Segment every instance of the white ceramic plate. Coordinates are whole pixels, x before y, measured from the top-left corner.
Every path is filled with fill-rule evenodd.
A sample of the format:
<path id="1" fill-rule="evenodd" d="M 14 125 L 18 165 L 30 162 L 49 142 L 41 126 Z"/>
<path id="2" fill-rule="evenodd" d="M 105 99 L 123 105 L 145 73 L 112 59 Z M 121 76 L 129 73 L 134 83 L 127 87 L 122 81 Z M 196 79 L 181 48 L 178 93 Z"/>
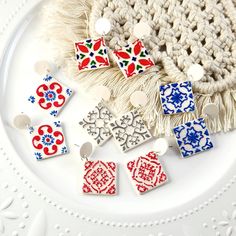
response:
<path id="1" fill-rule="evenodd" d="M 35 82 L 41 78 L 33 70 L 34 62 L 40 59 L 49 59 L 48 49 L 49 45 L 38 38 L 39 18 L 38 14 L 40 7 L 39 0 L 26 0 L 20 1 L 16 4 L 13 0 L 1 0 L 0 5 L 0 50 L 1 56 L 0 79 L 0 105 L 1 109 L 0 144 L 0 234 L 8 236 L 13 235 L 45 236 L 66 235 L 70 236 L 85 235 L 117 235 L 159 235 L 187 236 L 236 235 L 236 153 L 235 143 L 236 137 L 236 131 L 225 134 L 213 135 L 214 149 L 187 159 L 178 158 L 179 154 L 176 149 L 171 149 L 162 158 L 162 162 L 169 176 L 170 181 L 165 185 L 142 196 L 137 195 L 130 183 L 124 168 L 126 162 L 151 150 L 152 142 L 145 144 L 126 154 L 121 154 L 119 150 L 111 140 L 101 148 L 97 149 L 94 158 L 119 162 L 119 195 L 112 197 L 86 196 L 81 193 L 82 165 L 75 143 L 82 143 L 87 137 L 80 130 L 78 122 L 93 105 L 95 101 L 90 100 L 86 91 L 81 90 L 78 84 L 70 78 L 66 78 L 62 73 L 57 73 L 56 77 L 61 81 L 74 89 L 76 93 L 58 118 L 63 122 L 70 151 L 69 155 L 38 162 L 32 156 L 32 152 L 27 131 L 19 131 L 12 127 L 12 121 L 15 115 L 21 112 L 27 113 L 36 124 L 52 118 L 45 113 L 38 110 L 27 101 Z"/>

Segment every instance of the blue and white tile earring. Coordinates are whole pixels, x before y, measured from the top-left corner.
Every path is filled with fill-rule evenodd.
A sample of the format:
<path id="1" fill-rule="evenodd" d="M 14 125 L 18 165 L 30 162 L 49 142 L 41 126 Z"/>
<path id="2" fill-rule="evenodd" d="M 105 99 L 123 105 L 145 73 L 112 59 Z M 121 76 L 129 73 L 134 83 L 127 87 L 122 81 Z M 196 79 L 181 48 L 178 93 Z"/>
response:
<path id="1" fill-rule="evenodd" d="M 174 128 L 173 130 L 176 140 L 178 146 L 181 154 L 183 158 L 185 158 L 196 154 L 213 148 L 213 144 L 211 140 L 210 134 L 208 130 L 205 122 L 205 118 L 206 116 L 212 119 L 218 116 L 218 108 L 215 104 L 211 103 L 206 105 L 203 109 L 204 117 L 198 118 L 180 125 Z"/>
<path id="2" fill-rule="evenodd" d="M 144 92 L 140 91 L 136 91 L 131 95 L 130 100 L 131 104 L 135 107 L 134 109 L 114 119 L 110 124 L 110 130 L 117 145 L 121 150 L 122 152 L 126 152 L 142 144 L 152 138 L 152 136 L 150 132 L 146 126 L 139 113 L 139 108 L 146 105 L 146 104 L 148 100 L 147 96 Z"/>
<path id="3" fill-rule="evenodd" d="M 79 124 L 87 133 L 90 137 L 94 139 L 97 144 L 97 145 L 101 146 L 102 145 L 112 137 L 112 135 L 110 131 L 109 124 L 113 118 L 113 115 L 107 107 L 105 103 L 105 102 L 109 101 L 111 94 L 110 90 L 105 86 L 99 86 L 94 89 L 95 96 L 96 94 L 96 99 L 99 100 L 98 104 L 90 111 L 87 114 L 79 123 Z"/>
<path id="4" fill-rule="evenodd" d="M 160 86 L 160 97 L 164 114 L 167 115 L 175 114 L 177 113 L 194 112 L 195 108 L 194 99 L 194 95 L 192 89 L 192 81 L 196 81 L 200 80 L 203 76 L 204 75 L 204 71 L 202 67 L 198 64 L 194 64 L 188 69 L 187 73 L 188 81 L 173 83 L 165 85 Z"/>

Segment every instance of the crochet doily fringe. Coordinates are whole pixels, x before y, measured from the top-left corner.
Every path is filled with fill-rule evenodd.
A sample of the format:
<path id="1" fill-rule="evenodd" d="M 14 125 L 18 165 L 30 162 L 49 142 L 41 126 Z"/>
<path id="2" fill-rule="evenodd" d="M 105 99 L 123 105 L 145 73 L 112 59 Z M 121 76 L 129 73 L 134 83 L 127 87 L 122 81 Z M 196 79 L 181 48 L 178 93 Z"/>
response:
<path id="1" fill-rule="evenodd" d="M 130 95 L 136 90 L 142 90 L 148 95 L 149 103 L 145 107 L 140 109 L 143 118 L 146 122 L 149 128 L 153 130 L 153 136 L 172 135 L 172 129 L 176 126 L 198 117 L 202 116 L 202 108 L 207 104 L 213 102 L 217 104 L 220 110 L 220 116 L 213 120 L 206 118 L 207 125 L 211 133 L 222 131 L 226 132 L 236 127 L 236 87 L 220 93 L 206 94 L 195 93 L 196 113 L 184 113 L 168 116 L 162 114 L 162 109 L 158 91 L 160 85 L 172 80 L 161 66 L 156 66 L 152 68 L 146 73 L 131 79 L 125 79 L 118 67 L 112 62 L 112 66 L 108 68 L 84 72 L 79 72 L 77 68 L 77 63 L 75 59 L 74 42 L 86 38 L 90 35 L 88 31 L 88 18 L 91 12 L 93 0 L 71 0 L 69 2 L 62 0 L 56 1 L 52 1 L 44 7 L 43 12 L 44 19 L 43 30 L 43 35 L 51 43 L 54 56 L 53 61 L 65 71 L 68 77 L 79 82 L 85 89 L 89 89 L 95 86 L 102 85 L 108 86 L 112 92 L 112 98 L 108 105 L 111 110 L 114 114 L 119 115 L 133 109 L 129 101 Z"/>

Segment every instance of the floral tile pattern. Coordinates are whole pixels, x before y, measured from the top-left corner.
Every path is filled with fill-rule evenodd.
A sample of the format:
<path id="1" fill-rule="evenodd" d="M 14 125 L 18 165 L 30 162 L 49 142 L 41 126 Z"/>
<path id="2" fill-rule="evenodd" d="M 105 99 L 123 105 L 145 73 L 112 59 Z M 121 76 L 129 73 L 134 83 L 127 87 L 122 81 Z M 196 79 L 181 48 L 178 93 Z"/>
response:
<path id="1" fill-rule="evenodd" d="M 137 110 L 133 110 L 123 115 L 119 118 L 116 119 L 110 123 L 110 129 L 113 136 L 117 144 L 121 149 L 124 153 L 125 152 L 149 140 L 152 136 L 140 116 Z"/>
<path id="2" fill-rule="evenodd" d="M 86 161 L 84 167 L 84 171 L 85 171 L 84 175 L 83 184 L 83 193 L 87 194 L 108 195 L 116 195 L 117 191 L 116 182 L 116 178 L 117 164 L 113 162 L 104 162 L 100 160 L 96 161 Z"/>
<path id="3" fill-rule="evenodd" d="M 163 169 L 163 168 L 158 159 L 156 154 L 153 152 L 151 152 L 146 155 L 142 156 L 141 156 L 134 160 L 127 163 L 127 167 L 131 181 L 136 191 L 141 194 L 146 193 L 146 192 L 154 189 L 167 182 L 167 176 Z"/>
<path id="4" fill-rule="evenodd" d="M 106 106 L 101 103 L 98 103 L 92 111 L 88 112 L 87 116 L 81 121 L 79 123 L 84 130 L 95 140 L 98 145 L 101 145 L 105 143 L 112 135 L 109 128 L 109 124 L 113 118 L 113 116 L 110 111 L 106 108 Z"/>
<path id="5" fill-rule="evenodd" d="M 64 136 L 60 121 L 55 122 L 50 124 L 46 124 L 38 126 L 31 127 L 29 128 L 34 154 L 37 160 L 41 160 L 60 155 L 68 153 L 68 151 L 65 140 L 65 136 Z"/>
<path id="6" fill-rule="evenodd" d="M 131 44 L 129 44 L 125 47 L 122 48 L 118 50 L 114 50 L 113 53 L 115 59 L 118 65 L 126 78 L 128 78 L 139 74 L 145 71 L 149 68 L 155 65 L 153 60 L 148 53 L 144 45 L 141 40 L 137 40 Z"/>
<path id="7" fill-rule="evenodd" d="M 192 84 L 189 80 L 185 82 L 168 84 L 163 86 L 160 86 L 160 94 L 162 105 L 164 115 L 165 114 L 172 114 L 184 112 L 192 112 L 195 110 L 194 99 L 192 89 Z"/>
<path id="8" fill-rule="evenodd" d="M 95 39 L 88 39 L 75 43 L 76 55 L 77 60 L 78 64 L 78 69 L 81 70 L 89 70 L 101 68 L 110 66 L 107 50 L 104 39 L 102 36 L 101 38 Z"/>
<path id="9" fill-rule="evenodd" d="M 52 115 L 56 117 L 64 106 L 68 101 L 72 94 L 72 90 L 68 87 L 59 82 L 51 76 L 50 75 L 46 75 L 43 79 L 43 83 L 40 83 L 40 84 L 36 89 L 33 95 L 31 95 L 28 99 L 32 104 L 36 104 L 38 106 L 42 109 L 47 111 Z"/>
<path id="10" fill-rule="evenodd" d="M 184 158 L 198 153 L 213 148 L 213 144 L 210 137 L 209 133 L 204 120 L 203 118 L 199 118 L 176 127 L 173 129 L 177 143 L 179 147 L 181 153 Z"/>

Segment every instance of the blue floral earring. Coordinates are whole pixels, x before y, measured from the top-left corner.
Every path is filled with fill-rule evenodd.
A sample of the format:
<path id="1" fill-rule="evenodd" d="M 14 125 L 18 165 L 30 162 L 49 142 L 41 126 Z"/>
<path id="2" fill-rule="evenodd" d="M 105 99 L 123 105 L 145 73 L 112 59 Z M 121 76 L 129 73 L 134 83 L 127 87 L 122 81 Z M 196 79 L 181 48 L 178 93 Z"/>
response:
<path id="1" fill-rule="evenodd" d="M 160 86 L 160 97 L 162 105 L 163 110 L 163 114 L 168 115 L 179 113 L 192 112 L 194 112 L 195 108 L 193 91 L 192 90 L 192 81 L 196 81 L 201 79 L 202 78 L 204 74 L 204 70 L 201 66 L 197 64 L 193 64 L 188 70 L 187 72 L 187 76 L 189 80 L 189 81 L 174 83 L 169 84 Z"/>
<path id="2" fill-rule="evenodd" d="M 206 105 L 203 109 L 203 111 L 204 117 L 198 118 L 180 125 L 174 128 L 173 130 L 176 140 L 178 146 L 181 154 L 183 158 L 185 158 L 196 154 L 205 151 L 209 150 L 213 148 L 213 143 L 212 143 L 210 135 L 205 122 L 205 118 L 208 118 L 213 119 L 218 116 L 219 112 L 218 108 L 215 104 L 211 103 Z"/>

